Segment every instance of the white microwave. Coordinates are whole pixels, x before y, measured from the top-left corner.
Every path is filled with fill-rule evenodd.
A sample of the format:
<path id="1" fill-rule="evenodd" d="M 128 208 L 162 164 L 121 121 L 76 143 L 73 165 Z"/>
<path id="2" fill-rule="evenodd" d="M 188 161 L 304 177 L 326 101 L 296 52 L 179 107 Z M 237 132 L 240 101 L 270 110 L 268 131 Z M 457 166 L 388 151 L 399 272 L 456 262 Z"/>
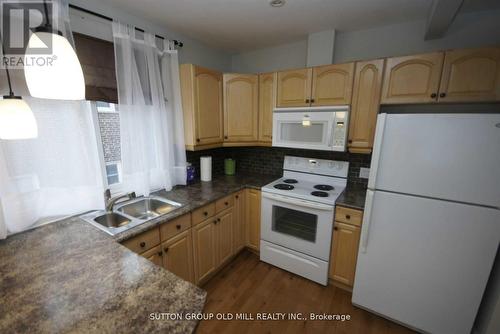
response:
<path id="1" fill-rule="evenodd" d="M 346 146 L 349 115 L 349 106 L 333 106 L 328 107 L 281 108 L 273 109 L 273 137 L 272 146 L 280 147 L 334 151 L 346 151 Z"/>

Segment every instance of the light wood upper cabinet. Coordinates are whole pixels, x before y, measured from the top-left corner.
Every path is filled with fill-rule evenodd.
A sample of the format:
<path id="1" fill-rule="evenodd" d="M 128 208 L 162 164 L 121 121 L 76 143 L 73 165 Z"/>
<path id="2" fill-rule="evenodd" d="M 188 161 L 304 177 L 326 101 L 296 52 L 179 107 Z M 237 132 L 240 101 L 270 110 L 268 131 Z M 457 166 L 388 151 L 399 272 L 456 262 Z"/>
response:
<path id="1" fill-rule="evenodd" d="M 310 104 L 312 81 L 312 69 L 308 68 L 292 70 L 278 72 L 277 77 L 277 107 L 296 107 L 309 106 Z"/>
<path id="2" fill-rule="evenodd" d="M 344 64 L 339 64 L 314 67 L 312 73 L 312 91 L 311 106 L 318 106 L 347 105 L 351 103 L 354 73 L 354 63 L 346 63 Z"/>
<path id="3" fill-rule="evenodd" d="M 238 74 L 231 73 L 223 75 L 224 105 L 224 142 L 248 142 L 257 141 L 258 137 L 258 76 L 250 74 Z"/>
<path id="4" fill-rule="evenodd" d="M 474 49 L 452 50 L 445 53 L 445 57 L 439 95 L 439 102 L 472 102 L 476 101 L 481 102 L 496 101 L 500 101 L 500 48 L 481 48 L 479 49 Z"/>
<path id="5" fill-rule="evenodd" d="M 272 143 L 272 125 L 273 111 L 276 104 L 276 89 L 277 73 L 268 73 L 259 75 L 259 134 L 258 138 L 260 142 Z"/>
<path id="6" fill-rule="evenodd" d="M 348 286 L 353 286 L 357 257 L 360 234 L 360 227 L 343 223 L 335 222 L 332 245 L 331 254 L 330 272 L 329 277 Z"/>
<path id="7" fill-rule="evenodd" d="M 235 253 L 239 251 L 245 247 L 245 232 L 246 227 L 245 220 L 246 213 L 245 212 L 245 191 L 244 190 L 237 192 L 234 196 L 234 203 L 233 210 L 234 214 L 233 227 L 233 249 Z"/>
<path id="8" fill-rule="evenodd" d="M 194 273 L 193 256 L 192 251 L 193 247 L 191 234 L 191 230 L 187 230 L 172 238 L 162 244 L 163 254 L 163 267 L 187 281 L 194 283 Z"/>
<path id="9" fill-rule="evenodd" d="M 372 149 L 375 131 L 377 116 L 379 110 L 380 98 L 382 83 L 384 62 L 383 58 L 378 60 L 366 61 L 356 63 L 356 68 L 354 82 L 352 104 L 350 119 L 348 145 L 350 153 L 370 153 Z"/>
<path id="10" fill-rule="evenodd" d="M 246 193 L 246 216 L 247 234 L 247 238 L 246 243 L 248 247 L 255 251 L 260 251 L 260 235 L 261 213 L 261 191 L 253 189 L 248 189 Z"/>
<path id="11" fill-rule="evenodd" d="M 234 254 L 233 249 L 233 209 L 231 208 L 224 211 L 217 215 L 216 233 L 217 237 L 217 265 L 219 266 L 228 261 L 232 256 Z"/>
<path id="12" fill-rule="evenodd" d="M 182 99 L 184 119 L 184 127 L 186 147 L 189 150 L 193 150 L 213 147 L 221 144 L 223 140 L 223 112 L 222 73 L 191 64 L 182 64 L 180 67 L 180 75 Z"/>
<path id="13" fill-rule="evenodd" d="M 388 58 L 386 62 L 381 102 L 382 104 L 425 103 L 433 102 L 437 101 L 438 92 L 444 56 L 442 52 L 433 53 L 401 57 Z"/>
<path id="14" fill-rule="evenodd" d="M 216 225 L 216 221 L 214 218 L 210 218 L 192 228 L 193 238 L 195 273 L 196 282 L 198 283 L 202 282 L 210 276 L 217 268 L 217 264 Z"/>

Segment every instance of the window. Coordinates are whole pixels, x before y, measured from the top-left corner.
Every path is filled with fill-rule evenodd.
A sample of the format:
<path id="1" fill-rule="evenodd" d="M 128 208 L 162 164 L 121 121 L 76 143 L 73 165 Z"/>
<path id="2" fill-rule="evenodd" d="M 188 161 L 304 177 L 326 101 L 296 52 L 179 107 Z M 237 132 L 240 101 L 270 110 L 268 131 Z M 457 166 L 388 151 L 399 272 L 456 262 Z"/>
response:
<path id="1" fill-rule="evenodd" d="M 95 101 L 97 102 L 92 102 L 95 108 L 96 116 L 98 122 L 99 138 L 102 145 L 102 154 L 103 168 L 105 172 L 107 185 L 113 192 L 113 187 L 117 192 L 118 186 L 122 180 L 121 157 L 120 126 L 120 117 L 118 107 L 116 104 L 102 101 Z"/>

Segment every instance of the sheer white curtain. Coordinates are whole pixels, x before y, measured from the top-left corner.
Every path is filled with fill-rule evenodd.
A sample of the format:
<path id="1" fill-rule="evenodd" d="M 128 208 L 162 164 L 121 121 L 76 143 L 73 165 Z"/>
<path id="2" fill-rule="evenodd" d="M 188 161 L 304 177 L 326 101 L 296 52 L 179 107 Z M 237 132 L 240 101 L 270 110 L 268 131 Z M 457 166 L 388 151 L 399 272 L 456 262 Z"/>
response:
<path id="1" fill-rule="evenodd" d="M 34 112 L 38 125 L 39 135 L 37 139 L 5 141 L 0 139 L 0 238 L 5 238 L 6 234 L 22 231 L 36 224 L 93 209 L 102 209 L 104 205 L 103 191 L 104 189 L 90 104 L 85 101 L 63 101 L 38 99 L 23 97 Z"/>
<path id="2" fill-rule="evenodd" d="M 180 101 L 180 86 L 178 76 L 178 64 L 175 52 L 171 51 L 169 46 L 161 49 L 157 47 L 154 34 L 144 33 L 142 38 L 136 38 L 136 29 L 113 21 L 113 30 L 119 103 L 121 142 L 122 172 L 122 191 L 134 191 L 139 194 L 149 195 L 151 191 L 161 189 L 170 190 L 175 184 L 186 184 L 186 158 L 184 148 L 182 112 Z"/>

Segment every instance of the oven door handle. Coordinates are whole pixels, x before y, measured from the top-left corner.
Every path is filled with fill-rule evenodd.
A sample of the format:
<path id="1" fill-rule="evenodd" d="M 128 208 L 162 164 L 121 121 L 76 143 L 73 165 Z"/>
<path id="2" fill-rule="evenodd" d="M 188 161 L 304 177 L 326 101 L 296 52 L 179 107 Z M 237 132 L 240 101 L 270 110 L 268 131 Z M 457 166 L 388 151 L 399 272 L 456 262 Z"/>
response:
<path id="1" fill-rule="evenodd" d="M 329 211 L 333 211 L 333 206 L 302 200 L 283 196 L 274 194 L 267 193 L 263 192 L 262 195 L 263 198 L 266 198 L 280 202 L 299 206 L 301 207 L 319 210 Z"/>

